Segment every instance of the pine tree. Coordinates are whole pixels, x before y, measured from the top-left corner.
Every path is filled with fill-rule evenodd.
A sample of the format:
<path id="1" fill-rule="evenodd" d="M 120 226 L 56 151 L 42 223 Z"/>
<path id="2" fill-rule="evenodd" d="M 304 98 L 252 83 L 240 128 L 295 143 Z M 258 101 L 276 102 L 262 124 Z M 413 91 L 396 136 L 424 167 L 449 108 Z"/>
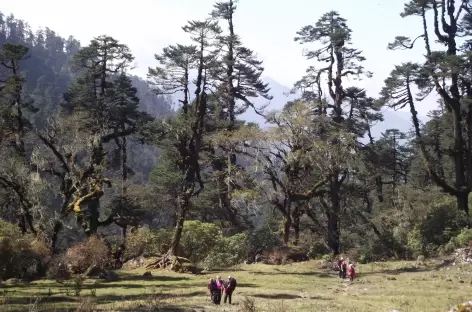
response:
<path id="1" fill-rule="evenodd" d="M 163 120 L 158 125 L 158 132 L 166 134 L 157 140 L 157 144 L 168 150 L 171 155 L 175 155 L 174 164 L 178 171 L 180 178 L 175 206 L 176 210 L 176 220 L 171 245 L 167 254 L 153 262 L 149 267 L 158 267 L 162 268 L 172 264 L 177 253 L 183 229 L 184 222 L 191 207 L 191 199 L 201 193 L 204 187 L 201 170 L 201 153 L 204 147 L 203 139 L 205 134 L 208 95 L 207 73 L 211 70 L 213 53 L 207 49 L 212 46 L 212 41 L 219 32 L 219 28 L 215 22 L 207 21 L 190 21 L 183 29 L 196 44 L 196 47 L 186 47 L 181 45 L 165 49 L 163 55 L 155 57 L 164 66 L 149 70 L 149 76 L 157 87 L 157 93 L 182 90 L 183 92 L 181 101 L 182 105 L 181 112 L 175 120 Z M 196 87 L 193 101 L 189 101 L 189 72 L 196 69 L 197 75 L 195 83 Z M 169 76 L 166 72 L 174 73 Z"/>
<path id="2" fill-rule="evenodd" d="M 421 28 L 420 35 L 414 39 L 404 36 L 397 36 L 394 42 L 389 45 L 389 49 L 412 49 L 420 37 L 424 40 L 425 52 L 425 60 L 423 64 L 404 64 L 395 67 L 390 78 L 386 80 L 386 88 L 397 91 L 396 97 L 392 98 L 392 105 L 400 106 L 409 105 L 414 125 L 417 142 L 426 161 L 428 172 L 435 183 L 447 193 L 456 198 L 458 209 L 469 214 L 468 199 L 469 195 L 472 190 L 472 133 L 468 130 L 472 124 L 471 106 L 462 104 L 469 101 L 472 96 L 470 75 L 470 71 L 467 65 L 470 61 L 471 23 L 472 17 L 470 3 L 464 2 L 457 6 L 455 1 L 440 2 L 434 1 L 412 0 L 406 4 L 401 16 L 406 17 L 415 16 L 420 17 Z M 436 169 L 436 164 L 422 137 L 415 107 L 417 100 L 421 100 L 434 89 L 441 98 L 446 109 L 452 116 L 453 133 L 451 133 L 453 140 L 452 156 L 454 165 L 454 179 L 450 181 L 444 179 Z M 430 43 L 433 37 L 444 46 L 446 50 L 434 51 Z M 416 99 L 411 89 L 414 84 L 421 90 Z M 435 14 L 432 22 L 427 17 L 428 10 Z M 459 47 L 459 38 L 465 42 Z M 396 89 L 393 84 L 397 83 Z"/>
<path id="3" fill-rule="evenodd" d="M 262 97 L 268 100 L 272 99 L 268 85 L 261 80 L 263 70 L 262 61 L 258 60 L 254 52 L 242 44 L 241 40 L 235 31 L 233 18 L 237 8 L 235 0 L 216 2 L 211 13 L 212 18 L 219 20 L 227 24 L 227 32 L 220 35 L 216 43 L 221 52 L 219 59 L 220 64 L 211 75 L 215 83 L 216 92 L 221 104 L 222 129 L 231 132 L 242 126 L 237 121 L 237 116 L 243 113 L 250 108 L 262 116 L 264 107 L 258 108 L 254 106 L 251 98 Z M 237 171 L 236 162 L 236 154 L 233 150 L 220 146 L 215 146 L 213 153 L 213 170 L 215 170 L 216 180 L 220 193 L 220 207 L 225 214 L 226 219 L 234 226 L 238 226 L 237 212 L 231 205 L 231 194 L 234 188 L 234 176 Z M 222 147 L 223 153 L 218 152 Z"/>
<path id="4" fill-rule="evenodd" d="M 28 226 L 32 232 L 37 233 L 33 221 L 33 205 L 28 193 L 31 186 L 21 180 L 24 178 L 18 173 L 23 169 L 29 171 L 28 166 L 28 157 L 25 145 L 26 134 L 31 130 L 31 123 L 24 113 L 36 113 L 38 110 L 33 106 L 32 101 L 25 96 L 24 87 L 26 80 L 22 73 L 20 63 L 27 57 L 28 49 L 27 47 L 20 45 L 5 43 L 0 50 L 0 58 L 1 72 L 5 73 L 6 77 L 0 77 L 0 114 L 2 121 L 0 125 L 0 131 L 2 134 L 1 141 L 14 148 L 14 156 L 7 152 L 3 156 L 12 157 L 16 168 L 10 168 L 5 164 L 5 174 L 0 174 L 0 186 L 15 194 L 19 205 L 18 218 L 19 225 L 23 233 L 26 233 Z M 16 170 L 19 176 L 12 175 Z M 3 161 L 7 162 L 8 158 Z M 7 172 L 13 170 L 13 172 Z"/>
<path id="5" fill-rule="evenodd" d="M 104 177 L 104 171 L 106 164 L 104 144 L 113 140 L 121 138 L 134 132 L 136 127 L 125 127 L 127 122 L 119 111 L 117 100 L 123 100 L 117 94 L 117 87 L 129 88 L 129 81 L 127 86 L 117 85 L 116 79 L 120 83 L 124 83 L 120 75 L 130 64 L 134 58 L 126 45 L 120 43 L 114 38 L 105 35 L 94 38 L 88 46 L 83 48 L 73 57 L 73 69 L 80 75 L 76 82 L 64 96 L 65 101 L 63 106 L 66 111 L 80 117 L 84 126 L 81 130 L 91 136 L 91 148 L 89 156 L 89 164 L 87 171 L 88 181 L 80 185 L 74 195 L 75 199 L 71 205 L 80 222 L 83 220 L 83 226 L 88 235 L 95 234 L 100 224 L 100 199 L 104 194 L 102 189 L 104 184 L 110 184 L 109 180 Z M 85 211 L 80 210 L 83 205 L 88 206 Z M 138 109 L 135 102 L 131 109 Z M 125 89 L 118 91 L 126 93 Z"/>
<path id="6" fill-rule="evenodd" d="M 355 108 L 362 114 L 362 110 L 357 104 L 355 97 L 351 96 L 351 109 L 346 113 L 343 109 L 343 104 L 350 99 L 346 96 L 347 91 L 343 85 L 343 80 L 348 77 L 359 78 L 362 74 L 370 77 L 370 73 L 365 70 L 361 63 L 365 60 L 360 50 L 349 47 L 351 43 L 351 31 L 342 17 L 336 11 L 330 11 L 322 16 L 314 25 L 305 26 L 298 32 L 295 41 L 302 43 L 318 43 L 322 47 L 307 51 L 305 55 L 308 60 L 317 60 L 326 64 L 321 68 L 310 67 L 307 71 L 307 75 L 295 86 L 318 85 L 318 108 L 313 110 L 321 117 L 328 116 L 330 120 L 325 129 L 319 129 L 320 139 L 330 143 L 333 160 L 337 159 L 336 155 L 343 155 L 344 141 L 351 136 L 357 139 L 359 132 L 353 121 Z M 327 225 L 327 244 L 334 255 L 339 254 L 340 238 L 340 219 L 342 215 L 342 189 L 350 173 L 349 167 L 344 167 L 345 161 L 333 161 L 333 169 L 325 176 L 320 176 L 320 181 L 326 180 L 325 184 L 328 189 L 329 202 L 322 197 L 318 198 L 326 213 Z M 327 86 L 330 102 L 322 97 L 322 85 Z M 308 100 L 312 100 L 313 96 L 309 94 Z M 364 125 L 362 133 L 368 129 Z M 364 112 L 364 119 L 368 121 L 367 117 Z"/>

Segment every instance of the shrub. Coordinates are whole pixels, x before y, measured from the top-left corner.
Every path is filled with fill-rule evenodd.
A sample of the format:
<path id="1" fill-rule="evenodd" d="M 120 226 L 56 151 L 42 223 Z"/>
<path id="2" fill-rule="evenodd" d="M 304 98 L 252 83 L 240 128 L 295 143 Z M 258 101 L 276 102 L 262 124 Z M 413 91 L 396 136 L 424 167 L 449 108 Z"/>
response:
<path id="1" fill-rule="evenodd" d="M 96 266 L 102 268 L 106 267 L 110 262 L 109 255 L 109 251 L 107 246 L 103 240 L 95 236 L 91 236 L 88 241 L 84 243 L 80 243 L 68 249 L 65 256 L 65 260 L 68 266 L 73 273 L 81 274 L 85 272 L 88 268 L 92 266 Z"/>
<path id="2" fill-rule="evenodd" d="M 354 247 L 356 248 L 351 248 L 346 251 L 346 257 L 352 261 L 356 261 L 355 262 L 359 261 L 360 255 L 361 257 L 361 252 L 360 247 Z"/>
<path id="3" fill-rule="evenodd" d="M 450 242 L 452 243 L 455 248 L 469 247 L 467 246 L 469 246 L 471 241 L 472 241 L 472 229 L 462 229 L 460 233 L 456 236 L 452 238 Z"/>
<path id="4" fill-rule="evenodd" d="M 14 278 L 26 278 L 37 277 L 44 273 L 45 268 L 50 258 L 50 253 L 46 245 L 29 234 L 23 234 L 15 224 L 0 220 L 0 278 L 5 279 Z"/>
<path id="5" fill-rule="evenodd" d="M 280 250 L 273 250 L 275 251 L 265 252 L 264 254 L 264 258 L 267 259 L 267 264 L 274 265 L 281 265 L 283 262 L 284 257 L 284 253 Z"/>
<path id="6" fill-rule="evenodd" d="M 449 253 L 457 248 L 456 244 L 463 246 L 467 246 L 467 231 L 461 232 L 461 230 L 467 226 L 467 219 L 464 213 L 458 210 L 453 204 L 447 202 L 436 205 L 427 213 L 425 218 L 408 233 L 407 240 L 407 246 L 415 258 L 419 255 L 432 256 L 439 254 Z"/>
<path id="7" fill-rule="evenodd" d="M 329 251 L 325 244 L 323 242 L 319 241 L 316 242 L 310 246 L 308 253 L 308 256 L 312 259 L 316 259 L 321 260 L 324 254 L 325 255 L 329 253 Z"/>
<path id="8" fill-rule="evenodd" d="M 431 244 L 437 246 L 447 243 L 450 239 L 458 234 L 461 230 L 467 226 L 467 222 L 466 215 L 455 207 L 447 204 L 436 205 L 420 225 L 421 234 L 426 244 Z"/>
<path id="9" fill-rule="evenodd" d="M 280 240 L 278 234 L 271 229 L 269 224 L 265 223 L 261 227 L 249 234 L 248 239 L 248 248 L 247 246 L 248 257 L 253 258 L 258 254 L 262 254 L 265 252 L 269 252 L 279 247 L 282 245 Z"/>
<path id="10" fill-rule="evenodd" d="M 126 248 L 124 253 L 124 257 L 125 261 L 141 256 L 147 257 L 159 254 L 166 252 L 169 246 L 171 239 L 172 231 L 167 229 L 157 230 L 152 230 L 143 227 L 134 232 L 128 234 L 126 241 Z"/>
<path id="11" fill-rule="evenodd" d="M 183 250 L 183 256 L 195 263 L 197 263 L 205 259 L 212 249 L 217 246 L 222 235 L 220 228 L 216 224 L 208 223 L 204 223 L 200 221 L 193 220 L 185 222 L 180 243 Z"/>
<path id="12" fill-rule="evenodd" d="M 46 244 L 43 240 L 37 239 L 32 242 L 31 246 L 31 250 L 36 257 L 38 263 L 37 264 L 37 269 L 38 273 L 42 276 L 45 274 L 48 267 L 52 259 L 52 253 L 50 247 L 46 245 Z"/>
<path id="13" fill-rule="evenodd" d="M 326 254 L 322 256 L 321 259 L 322 260 L 328 261 L 332 261 L 333 259 L 332 255 L 328 254 Z"/>
<path id="14" fill-rule="evenodd" d="M 425 246 L 426 244 L 422 235 L 420 228 L 418 226 L 414 226 L 416 227 L 412 230 L 411 230 L 407 237 L 407 247 L 410 249 L 414 256 L 418 256 L 424 254 L 426 250 Z"/>
<path id="15" fill-rule="evenodd" d="M 224 268 L 233 266 L 240 263 L 245 260 L 247 245 L 248 238 L 247 234 L 238 234 L 228 237 L 219 237 L 215 245 L 211 250 L 208 255 L 203 262 L 203 267 L 208 270 L 218 268 Z"/>
<path id="16" fill-rule="evenodd" d="M 51 260 L 48 267 L 46 274 L 47 279 L 64 280 L 70 279 L 71 275 L 67 267 L 65 256 L 66 255 L 59 255 Z"/>
<path id="17" fill-rule="evenodd" d="M 387 230 L 385 230 L 380 237 L 372 232 L 368 233 L 371 235 L 365 235 L 368 237 L 358 249 L 357 260 L 361 263 L 365 263 L 385 259 L 399 255 L 403 252 L 403 247 L 399 244 L 397 242 L 392 234 Z"/>

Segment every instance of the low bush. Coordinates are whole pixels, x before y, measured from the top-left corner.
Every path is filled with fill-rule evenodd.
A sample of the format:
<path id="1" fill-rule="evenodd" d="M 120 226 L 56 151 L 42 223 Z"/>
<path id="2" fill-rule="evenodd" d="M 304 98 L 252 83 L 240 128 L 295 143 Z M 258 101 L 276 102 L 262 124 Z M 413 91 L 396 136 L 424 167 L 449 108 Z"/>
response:
<path id="1" fill-rule="evenodd" d="M 68 280 L 71 276 L 69 269 L 68 269 L 66 260 L 65 255 L 59 255 L 55 257 L 54 257 L 49 264 L 46 274 L 47 279 L 63 280 Z"/>
<path id="2" fill-rule="evenodd" d="M 65 261 L 68 267 L 73 273 L 80 274 L 84 273 L 88 268 L 92 266 L 96 266 L 102 268 L 106 267 L 110 264 L 109 254 L 109 250 L 105 242 L 101 239 L 95 236 L 91 236 L 87 242 L 77 244 L 67 250 L 65 257 Z"/>
<path id="3" fill-rule="evenodd" d="M 264 257 L 266 260 L 267 264 L 276 265 L 282 265 L 289 264 L 295 262 L 308 261 L 309 258 L 306 252 L 304 252 L 298 248 L 284 247 L 272 251 L 264 253 Z"/>
<path id="4" fill-rule="evenodd" d="M 465 228 L 467 229 L 462 229 L 460 233 L 456 236 L 451 239 L 450 242 L 454 246 L 457 250 L 457 248 L 470 247 L 470 246 L 472 239 L 472 229 L 469 229 Z"/>
<path id="5" fill-rule="evenodd" d="M 51 253 L 47 246 L 37 238 L 30 234 L 22 234 L 17 225 L 1 220 L 0 221 L 0 278 L 5 280 L 11 278 L 33 278 L 42 276 L 49 261 Z"/>
<path id="6" fill-rule="evenodd" d="M 282 242 L 280 241 L 278 233 L 274 231 L 268 223 L 264 223 L 258 228 L 249 234 L 248 239 L 248 243 L 247 248 L 248 258 L 253 259 L 257 254 L 261 254 L 272 251 L 282 246 Z"/>
<path id="7" fill-rule="evenodd" d="M 199 263 L 205 260 L 213 249 L 218 249 L 222 238 L 222 231 L 216 224 L 203 222 L 194 220 L 185 221 L 180 244 L 182 249 L 183 257 L 187 258 L 194 263 Z"/>
<path id="8" fill-rule="evenodd" d="M 308 256 L 312 259 L 322 260 L 320 259 L 325 255 L 329 253 L 329 251 L 324 242 L 320 241 L 316 241 L 309 247 Z"/>
<path id="9" fill-rule="evenodd" d="M 220 236 L 217 240 L 214 246 L 204 260 L 202 264 L 204 268 L 208 270 L 218 268 L 225 268 L 233 266 L 240 263 L 245 259 L 246 255 L 248 237 L 247 234 L 238 234 L 228 237 L 224 237 Z"/>
<path id="10" fill-rule="evenodd" d="M 420 255 L 433 256 L 440 254 L 449 253 L 460 246 L 465 247 L 472 238 L 472 231 L 463 230 L 467 225 L 467 219 L 465 214 L 449 203 L 442 203 L 433 207 L 424 220 L 413 228 L 408 234 L 407 241 L 407 247 L 411 252 L 414 258 Z"/>
<path id="11" fill-rule="evenodd" d="M 124 253 L 124 257 L 125 261 L 141 256 L 147 257 L 159 254 L 166 252 L 169 247 L 172 235 L 172 231 L 167 229 L 157 230 L 152 230 L 148 228 L 144 227 L 134 232 L 128 234 L 126 241 L 126 248 Z"/>

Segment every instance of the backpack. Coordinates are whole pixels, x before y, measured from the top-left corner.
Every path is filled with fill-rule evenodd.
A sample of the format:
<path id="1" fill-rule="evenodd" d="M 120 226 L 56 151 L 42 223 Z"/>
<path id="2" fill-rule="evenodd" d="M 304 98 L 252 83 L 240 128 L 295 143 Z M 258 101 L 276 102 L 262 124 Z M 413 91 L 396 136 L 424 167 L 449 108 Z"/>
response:
<path id="1" fill-rule="evenodd" d="M 232 278 L 229 283 L 229 287 L 234 290 L 236 288 L 237 284 L 236 279 L 234 278 Z"/>
<path id="2" fill-rule="evenodd" d="M 210 291 L 213 291 L 217 289 L 217 286 L 215 281 L 212 281 L 210 285 Z"/>

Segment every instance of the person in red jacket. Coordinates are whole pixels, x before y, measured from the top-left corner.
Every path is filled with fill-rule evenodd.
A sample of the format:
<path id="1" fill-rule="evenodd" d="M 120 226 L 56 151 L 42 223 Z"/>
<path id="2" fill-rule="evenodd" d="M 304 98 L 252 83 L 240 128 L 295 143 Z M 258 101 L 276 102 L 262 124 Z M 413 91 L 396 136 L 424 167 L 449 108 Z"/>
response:
<path id="1" fill-rule="evenodd" d="M 348 273 L 350 280 L 351 281 L 353 281 L 355 277 L 356 274 L 355 269 L 353 264 L 351 264 L 353 263 L 349 264 Z"/>
<path id="2" fill-rule="evenodd" d="M 224 291 L 224 303 L 226 303 L 228 298 L 229 301 L 230 306 L 231 305 L 232 299 L 232 294 L 234 291 L 236 287 L 237 283 L 235 278 L 230 276 L 229 275 L 228 280 L 225 284 Z"/>

